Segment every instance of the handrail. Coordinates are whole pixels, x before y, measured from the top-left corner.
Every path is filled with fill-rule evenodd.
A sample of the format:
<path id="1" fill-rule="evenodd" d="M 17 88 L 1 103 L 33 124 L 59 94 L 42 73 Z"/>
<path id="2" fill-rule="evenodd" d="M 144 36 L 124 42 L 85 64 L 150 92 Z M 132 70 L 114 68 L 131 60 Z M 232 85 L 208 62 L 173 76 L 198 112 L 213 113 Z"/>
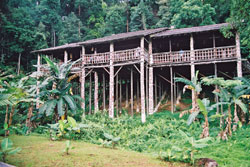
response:
<path id="1" fill-rule="evenodd" d="M 224 47 L 220 47 L 210 48 L 198 49 L 194 50 L 194 60 L 195 62 L 200 61 L 204 61 L 219 60 L 237 58 L 236 55 L 236 47 L 234 46 L 228 46 Z M 154 53 L 153 56 L 153 64 L 168 64 L 175 63 L 187 63 L 191 62 L 191 51 L 189 50 L 181 51 L 183 50 L 179 51 L 169 52 L 158 53 Z"/>

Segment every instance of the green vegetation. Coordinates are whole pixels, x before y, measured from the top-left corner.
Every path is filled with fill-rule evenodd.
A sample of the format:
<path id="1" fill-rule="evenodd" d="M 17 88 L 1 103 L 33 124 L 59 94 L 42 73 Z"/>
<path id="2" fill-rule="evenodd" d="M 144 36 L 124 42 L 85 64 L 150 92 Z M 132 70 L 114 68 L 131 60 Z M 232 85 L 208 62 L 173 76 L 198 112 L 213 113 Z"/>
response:
<path id="1" fill-rule="evenodd" d="M 15 148 L 11 148 L 13 147 L 13 143 L 10 139 L 6 138 L 4 138 L 1 143 L 1 147 L 0 156 L 1 157 L 3 162 L 6 162 L 6 159 L 8 155 L 12 155 L 17 153 L 21 151 L 21 147 L 20 149 L 19 147 L 14 149 Z"/>
<path id="2" fill-rule="evenodd" d="M 65 141 L 56 141 L 52 142 L 47 139 L 49 138 L 38 136 L 14 136 L 14 135 L 10 137 L 14 142 L 16 146 L 22 147 L 22 151 L 18 154 L 13 155 L 11 158 L 7 158 L 7 163 L 15 165 L 19 167 L 23 167 L 32 166 L 36 167 L 43 166 L 53 167 L 58 166 L 93 167 L 102 167 L 106 166 L 113 167 L 119 166 L 124 167 L 155 167 L 153 166 L 162 167 L 168 166 L 173 167 L 182 167 L 186 164 L 177 163 L 173 163 L 163 162 L 152 157 L 148 155 L 131 151 L 120 150 L 104 148 L 96 145 L 85 143 L 81 141 L 74 141 L 70 144 L 76 149 L 70 150 L 70 153 L 67 157 L 62 151 L 65 147 Z"/>

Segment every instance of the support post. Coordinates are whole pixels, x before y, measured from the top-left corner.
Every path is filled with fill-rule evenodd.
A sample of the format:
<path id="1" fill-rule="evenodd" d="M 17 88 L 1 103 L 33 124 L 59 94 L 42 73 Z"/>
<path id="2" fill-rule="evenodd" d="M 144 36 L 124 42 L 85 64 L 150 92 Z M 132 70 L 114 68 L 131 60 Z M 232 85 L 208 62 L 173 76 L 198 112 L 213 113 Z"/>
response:
<path id="1" fill-rule="evenodd" d="M 149 79 L 148 75 L 149 71 L 148 73 L 148 67 L 146 64 L 146 106 L 147 116 L 149 113 L 149 93 L 148 95 L 149 89 L 148 91 L 149 87 L 148 77 Z"/>
<path id="2" fill-rule="evenodd" d="M 195 76 L 195 67 L 194 62 L 195 58 L 194 49 L 194 41 L 193 36 L 191 33 L 190 40 L 190 49 L 191 53 L 190 51 L 191 63 L 191 81 Z M 195 96 L 195 92 L 196 91 L 192 90 L 192 106 L 196 105 L 195 104 L 195 99 L 196 101 Z"/>
<path id="3" fill-rule="evenodd" d="M 136 81 L 137 85 L 136 92 L 137 90 L 136 98 L 137 102 L 136 107 L 137 105 L 136 112 L 138 113 L 140 109 L 139 104 L 139 95 L 140 97 L 139 92 L 140 94 L 139 89 L 139 80 L 138 77 Z"/>
<path id="4" fill-rule="evenodd" d="M 41 71 L 41 66 L 40 68 L 41 63 L 41 59 L 40 54 L 38 54 L 37 59 L 37 72 L 40 73 Z M 37 81 L 36 94 L 39 95 L 40 91 L 39 87 L 38 87 L 40 83 L 39 79 L 38 81 L 39 77 L 37 77 Z M 39 106 L 39 102 L 36 102 L 36 107 L 38 110 Z M 37 99 L 39 99 L 38 97 Z"/>
<path id="5" fill-rule="evenodd" d="M 68 60 L 68 53 L 65 49 L 64 54 L 64 62 L 65 64 Z"/>
<path id="6" fill-rule="evenodd" d="M 131 90 L 131 98 L 130 96 L 131 100 L 130 98 L 131 104 L 131 114 L 133 117 L 134 112 L 133 114 L 133 100 L 134 102 L 133 96 L 134 98 L 133 91 L 133 68 L 131 68 L 131 88 L 130 86 Z"/>
<path id="7" fill-rule="evenodd" d="M 154 112 L 154 103 L 153 82 L 154 79 L 153 74 L 153 66 L 152 68 L 153 61 L 152 44 L 152 40 L 150 37 L 149 44 L 149 56 L 150 54 L 149 59 L 149 79 L 148 84 L 149 82 L 149 89 L 148 87 L 149 91 L 148 93 L 149 95 L 148 101 L 149 105 L 149 115 L 152 115 Z"/>
<path id="8" fill-rule="evenodd" d="M 116 106 L 116 114 L 118 115 L 116 115 L 118 118 L 119 108 L 119 102 L 118 104 L 119 100 L 119 96 L 118 98 L 119 92 L 118 88 L 119 84 L 118 83 L 119 79 L 119 75 L 117 74 L 116 78 L 116 82 L 115 87 L 116 85 L 116 92 L 115 90 L 116 96 L 116 100 L 115 98 Z"/>
<path id="9" fill-rule="evenodd" d="M 114 118 L 114 70 L 113 61 L 114 47 L 114 43 L 110 43 L 110 76 L 109 91 L 109 116 L 110 118 Z"/>
<path id="10" fill-rule="evenodd" d="M 240 43 L 240 36 L 238 32 L 236 32 L 236 38 L 235 36 L 236 44 L 236 49 L 237 63 L 237 77 L 242 77 L 242 63 L 241 58 Z"/>
<path id="11" fill-rule="evenodd" d="M 81 88 L 81 97 L 83 100 L 81 104 L 81 109 L 82 107 L 83 111 L 82 117 L 86 116 L 85 115 L 85 66 L 84 68 L 85 61 L 84 57 L 85 53 L 85 48 L 86 47 L 82 46 L 82 56 L 81 54 L 82 60 L 82 68 L 81 77 L 78 78 L 80 78 Z"/>
<path id="12" fill-rule="evenodd" d="M 120 115 L 122 112 L 122 80 L 120 80 L 119 90 L 120 88 L 119 93 L 120 98 L 119 96 L 120 103 L 119 101 L 120 105 Z"/>
<path id="13" fill-rule="evenodd" d="M 140 44 L 141 48 L 141 52 L 142 52 L 141 54 L 140 70 L 140 81 L 141 85 L 140 83 L 141 87 L 141 117 L 142 123 L 145 123 L 146 121 L 145 106 L 145 92 L 144 77 L 144 54 L 143 55 L 142 53 L 144 53 L 144 36 L 143 38 L 142 36 Z"/>
<path id="14" fill-rule="evenodd" d="M 104 72 L 103 75 L 103 110 L 107 109 L 106 108 L 106 89 L 105 91 L 106 87 L 105 74 Z"/>
<path id="15" fill-rule="evenodd" d="M 173 114 L 174 110 L 174 101 L 173 92 L 174 94 L 173 89 L 173 75 L 172 66 L 170 66 L 170 76 L 171 80 L 170 78 L 171 84 L 170 83 L 171 89 L 171 111 Z"/>
<path id="16" fill-rule="evenodd" d="M 90 76 L 89 83 L 89 116 L 91 114 L 92 110 L 92 74 L 90 71 L 89 78 Z"/>
<path id="17" fill-rule="evenodd" d="M 215 76 L 217 79 L 217 65 L 218 64 L 214 63 L 214 70 Z M 216 104 L 217 103 L 218 103 L 219 100 L 218 95 L 215 95 Z M 216 114 L 219 114 L 219 107 L 217 104 L 216 110 Z M 217 84 L 215 87 L 216 91 L 218 88 Z"/>
<path id="18" fill-rule="evenodd" d="M 94 109 L 95 113 L 99 110 L 98 97 L 98 74 L 95 70 L 94 75 L 95 84 L 94 97 L 94 101 L 95 111 Z"/>
<path id="19" fill-rule="evenodd" d="M 128 106 L 128 80 L 126 78 L 126 104 L 125 108 L 129 107 Z"/>
<path id="20" fill-rule="evenodd" d="M 157 96 L 157 76 L 155 74 L 155 85 L 154 83 L 155 87 L 155 91 L 154 89 L 155 93 L 155 100 L 154 98 L 155 102 L 155 107 L 157 104 L 157 99 L 158 101 Z"/>

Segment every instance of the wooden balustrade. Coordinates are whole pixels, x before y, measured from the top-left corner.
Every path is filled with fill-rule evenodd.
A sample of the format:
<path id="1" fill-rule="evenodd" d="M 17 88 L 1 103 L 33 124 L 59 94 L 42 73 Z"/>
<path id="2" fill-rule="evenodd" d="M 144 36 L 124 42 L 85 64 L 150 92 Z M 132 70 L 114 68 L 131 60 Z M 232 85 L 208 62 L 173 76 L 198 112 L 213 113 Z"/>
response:
<path id="1" fill-rule="evenodd" d="M 194 56 L 195 54 L 194 61 L 195 62 L 210 61 L 217 60 L 221 60 L 237 58 L 236 55 L 236 47 L 234 46 L 229 46 L 225 47 L 209 48 L 204 49 L 200 49 L 194 50 Z M 157 53 L 153 54 L 153 63 L 156 64 L 165 64 L 184 63 L 190 63 L 191 61 L 191 51 L 189 50 L 187 51 L 179 51 L 171 52 Z"/>
<path id="2" fill-rule="evenodd" d="M 135 48 L 137 49 L 132 49 L 128 50 L 118 51 L 114 52 L 114 63 L 129 62 L 129 61 L 140 60 L 140 56 L 141 52 L 140 53 L 140 48 Z"/>
<path id="3" fill-rule="evenodd" d="M 105 64 L 109 63 L 110 59 L 110 52 L 105 52 L 105 53 L 89 54 L 84 55 L 84 63 L 87 65 L 101 64 Z"/>
<path id="4" fill-rule="evenodd" d="M 190 52 L 191 51 L 178 51 L 174 52 L 170 52 L 158 53 L 153 54 L 153 64 L 163 64 L 172 63 L 185 62 L 189 62 L 191 61 Z"/>
<path id="5" fill-rule="evenodd" d="M 205 49 L 201 49 L 195 50 L 195 61 L 203 61 L 218 60 L 229 59 L 236 58 L 236 47 L 234 46 L 231 46 L 227 47 L 221 47 Z"/>

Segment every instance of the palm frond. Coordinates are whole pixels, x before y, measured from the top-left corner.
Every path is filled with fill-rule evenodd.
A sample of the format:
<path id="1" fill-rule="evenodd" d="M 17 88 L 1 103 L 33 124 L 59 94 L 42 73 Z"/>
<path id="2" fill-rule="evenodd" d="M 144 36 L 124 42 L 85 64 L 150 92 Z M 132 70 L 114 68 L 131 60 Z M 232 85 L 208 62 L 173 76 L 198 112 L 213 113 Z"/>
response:
<path id="1" fill-rule="evenodd" d="M 63 97 L 69 106 L 72 111 L 75 111 L 76 109 L 76 105 L 74 99 L 69 95 L 64 95 Z"/>

